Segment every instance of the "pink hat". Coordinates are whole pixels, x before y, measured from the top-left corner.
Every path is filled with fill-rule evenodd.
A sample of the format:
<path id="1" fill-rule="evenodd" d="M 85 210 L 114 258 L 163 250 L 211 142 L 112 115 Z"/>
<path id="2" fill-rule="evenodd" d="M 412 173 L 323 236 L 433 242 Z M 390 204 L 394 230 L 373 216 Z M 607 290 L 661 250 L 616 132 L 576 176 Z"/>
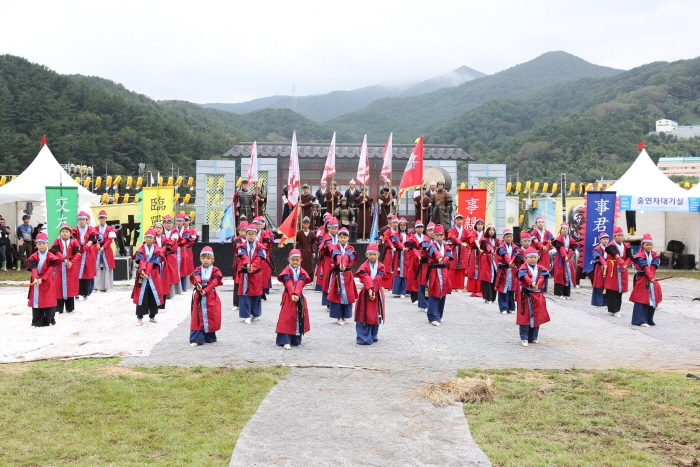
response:
<path id="1" fill-rule="evenodd" d="M 431 221 L 432 222 L 429 222 L 427 226 L 427 230 L 431 230 L 435 228 L 435 224 Z"/>
<path id="2" fill-rule="evenodd" d="M 102 218 L 103 217 L 107 218 L 108 216 L 105 210 L 101 210 L 99 213 L 98 218 Z"/>
<path id="3" fill-rule="evenodd" d="M 324 212 L 323 218 L 324 220 L 332 215 L 330 214 L 332 213 L 327 212 L 325 214 Z"/>
<path id="4" fill-rule="evenodd" d="M 251 231 L 257 232 L 258 231 L 257 227 L 253 224 L 247 224 L 246 227 L 246 232 Z"/>
<path id="5" fill-rule="evenodd" d="M 245 221 L 242 221 L 237 227 L 238 230 L 242 229 L 246 229 L 247 228 L 249 224 Z"/>
<path id="6" fill-rule="evenodd" d="M 406 223 L 407 225 L 407 220 L 403 217 L 402 216 L 399 220 L 400 223 Z"/>
<path id="7" fill-rule="evenodd" d="M 650 242 L 648 243 L 653 243 L 653 240 L 650 234 L 649 233 L 645 233 L 642 238 L 641 243 Z"/>
<path id="8" fill-rule="evenodd" d="M 77 217 L 77 219 L 83 219 L 87 220 L 91 218 L 90 217 L 85 211 L 80 211 Z"/>
<path id="9" fill-rule="evenodd" d="M 484 221 L 483 219 L 476 219 L 475 223 L 474 223 L 475 225 L 479 223 L 482 223 L 483 225 Z"/>
<path id="10" fill-rule="evenodd" d="M 253 223 L 258 224 L 262 224 L 266 222 L 262 216 L 258 216 L 253 219 Z"/>
<path id="11" fill-rule="evenodd" d="M 288 257 L 290 259 L 294 257 L 301 257 L 301 251 L 298 249 L 292 249 L 289 254 Z"/>
<path id="12" fill-rule="evenodd" d="M 504 238 L 507 235 L 511 234 L 512 235 L 513 233 L 511 229 L 507 229 L 507 228 L 503 230 L 502 235 Z"/>
<path id="13" fill-rule="evenodd" d="M 184 213 L 178 213 L 176 217 L 176 220 L 181 220 L 179 219 L 185 220 L 185 216 L 186 217 Z"/>
<path id="14" fill-rule="evenodd" d="M 434 234 L 444 234 L 444 227 L 440 224 L 439 224 L 434 227 Z"/>
<path id="15" fill-rule="evenodd" d="M 155 237 L 157 234 L 156 230 L 151 228 L 147 230 L 144 235 L 144 238 L 149 236 L 151 237 Z"/>
<path id="16" fill-rule="evenodd" d="M 390 222 L 398 222 L 399 220 L 399 218 L 395 215 L 391 217 Z"/>
<path id="17" fill-rule="evenodd" d="M 36 237 L 35 241 L 38 242 L 44 242 L 48 243 L 48 237 L 46 233 L 40 232 Z"/>
<path id="18" fill-rule="evenodd" d="M 330 217 L 328 220 L 328 227 L 337 227 L 339 224 L 338 220 L 334 217 Z"/>
<path id="19" fill-rule="evenodd" d="M 344 235 L 349 236 L 349 230 L 346 228 L 344 227 L 339 230 L 338 235 Z"/>
<path id="20" fill-rule="evenodd" d="M 522 236 L 520 237 L 521 241 L 526 240 L 532 240 L 532 239 L 531 235 L 527 232 L 524 233 L 520 235 Z"/>
<path id="21" fill-rule="evenodd" d="M 543 221 L 545 220 L 543 216 L 537 216 L 535 220 L 535 222 L 537 222 L 541 220 Z"/>
<path id="22" fill-rule="evenodd" d="M 423 222 L 419 219 L 420 220 L 416 220 L 414 225 L 416 229 L 417 228 L 420 227 L 424 227 L 424 226 Z"/>
<path id="23" fill-rule="evenodd" d="M 207 246 L 206 246 L 201 250 L 200 255 L 200 257 L 209 255 L 210 256 L 214 256 L 213 250 L 211 247 Z"/>
<path id="24" fill-rule="evenodd" d="M 376 244 L 372 243 L 373 244 L 369 244 L 366 249 L 366 252 L 374 252 L 378 253 L 379 251 L 378 247 Z"/>
<path id="25" fill-rule="evenodd" d="M 526 249 L 525 254 L 526 257 L 531 256 L 539 256 L 539 255 L 538 251 L 534 248 L 532 247 L 530 247 Z"/>
<path id="26" fill-rule="evenodd" d="M 599 237 L 599 239 L 605 238 L 609 238 L 609 235 L 605 232 L 601 232 L 598 237 Z"/>
<path id="27" fill-rule="evenodd" d="M 168 214 L 166 214 L 163 218 L 163 222 L 169 221 L 172 222 L 173 220 L 172 216 Z"/>
<path id="28" fill-rule="evenodd" d="M 565 222 L 560 225 L 560 229 L 566 227 L 567 229 L 569 228 L 569 224 Z"/>
<path id="29" fill-rule="evenodd" d="M 491 228 L 495 228 L 496 227 L 492 224 L 490 223 L 485 226 L 485 230 L 487 230 Z"/>
<path id="30" fill-rule="evenodd" d="M 623 229 L 621 227 L 617 226 L 614 229 L 613 233 L 614 235 L 623 234 L 625 233 Z"/>
<path id="31" fill-rule="evenodd" d="M 464 216 L 460 213 L 457 213 L 454 217 L 455 221 L 458 218 L 462 218 L 463 220 Z"/>

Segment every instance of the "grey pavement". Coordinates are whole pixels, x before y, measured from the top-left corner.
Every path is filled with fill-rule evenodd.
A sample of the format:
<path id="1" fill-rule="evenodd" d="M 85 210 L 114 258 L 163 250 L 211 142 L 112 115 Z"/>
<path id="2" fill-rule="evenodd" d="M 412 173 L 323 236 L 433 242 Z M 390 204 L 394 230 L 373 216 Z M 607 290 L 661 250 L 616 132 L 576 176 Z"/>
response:
<path id="1" fill-rule="evenodd" d="M 274 345 L 275 329 L 281 294 L 276 288 L 263 306 L 263 319 L 246 326 L 228 306 L 216 344 L 194 348 L 188 347 L 189 319 L 185 321 L 156 346 L 148 357 L 126 357 L 122 365 L 246 366 L 285 365 L 294 367 L 286 379 L 272 390 L 241 434 L 230 465 L 490 465 L 481 451 L 470 438 L 468 425 L 459 405 L 440 409 L 416 398 L 416 390 L 425 383 L 448 380 L 461 368 L 521 368 L 544 369 L 577 368 L 700 369 L 700 302 L 691 301 L 700 291 L 697 280 L 674 279 L 663 282 L 664 300 L 655 317 L 657 327 L 643 328 L 630 325 L 632 305 L 624 296 L 621 318 L 612 317 L 603 309 L 590 307 L 590 288 L 584 280 L 581 289 L 573 290 L 571 300 L 547 299 L 552 321 L 540 327 L 540 343 L 521 348 L 514 315 L 500 315 L 496 306 L 458 292 L 448 297 L 443 326 L 433 327 L 409 300 L 388 297 L 387 323 L 380 327 L 379 342 L 371 346 L 356 346 L 353 322 L 339 327 L 320 304 L 320 293 L 307 291 L 312 326 L 301 347 L 287 351 Z M 231 288 L 221 288 L 222 301 L 231 304 Z"/>

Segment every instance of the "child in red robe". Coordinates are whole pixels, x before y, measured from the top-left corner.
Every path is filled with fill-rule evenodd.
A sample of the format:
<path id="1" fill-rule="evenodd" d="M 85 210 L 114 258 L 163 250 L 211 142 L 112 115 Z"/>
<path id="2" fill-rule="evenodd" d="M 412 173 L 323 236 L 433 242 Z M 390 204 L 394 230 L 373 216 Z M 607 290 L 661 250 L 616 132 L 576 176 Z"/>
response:
<path id="1" fill-rule="evenodd" d="M 162 222 L 163 232 L 162 230 L 163 247 L 160 240 L 159 245 L 163 250 L 166 260 L 164 272 L 167 272 L 168 281 L 170 290 L 166 299 L 172 299 L 176 295 L 182 294 L 183 291 L 180 276 L 180 270 L 181 256 L 179 248 L 179 242 L 180 240 L 178 231 L 173 227 L 173 218 L 169 215 L 165 215 Z"/>
<path id="2" fill-rule="evenodd" d="M 37 250 L 27 259 L 27 270 L 31 272 L 32 281 L 29 289 L 28 306 L 32 308 L 32 328 L 49 326 L 55 324 L 54 317 L 54 312 L 56 304 L 56 299 L 55 288 L 53 281 L 56 267 L 60 262 L 59 258 L 50 252 L 48 246 L 48 236 L 44 233 L 39 233 L 35 239 Z"/>
<path id="3" fill-rule="evenodd" d="M 444 227 L 439 224 L 434 227 L 434 239 L 431 243 L 427 253 L 428 262 L 427 267 L 428 306 L 427 311 L 428 322 L 435 326 L 440 326 L 441 322 L 443 318 L 446 296 L 451 293 L 451 286 L 447 271 L 452 258 L 451 247 L 444 242 Z"/>
<path id="4" fill-rule="evenodd" d="M 515 298 L 518 286 L 518 282 L 517 273 L 518 269 L 515 264 L 519 249 L 513 242 L 513 232 L 509 229 L 504 229 L 502 234 L 503 236 L 503 241 L 497 249 L 495 255 L 498 265 L 498 269 L 494 283 L 494 287 L 498 294 L 498 301 L 499 309 L 502 314 L 514 313 L 516 309 Z"/>
<path id="5" fill-rule="evenodd" d="M 258 234 L 258 230 L 253 224 L 248 224 L 246 228 L 246 239 L 238 248 L 236 264 L 236 275 L 239 281 L 239 317 L 244 320 L 244 324 L 251 324 L 251 320 L 258 320 L 262 315 L 261 302 L 264 288 L 263 279 L 263 266 L 266 261 L 266 250 L 262 243 L 257 241 Z"/>
<path id="6" fill-rule="evenodd" d="M 479 260 L 479 270 L 478 274 L 481 284 L 481 291 L 485 303 L 492 303 L 496 301 L 496 292 L 494 286 L 495 278 L 497 270 L 497 264 L 496 257 L 498 245 L 498 241 L 496 237 L 496 229 L 492 224 L 488 224 L 485 229 L 485 233 L 481 237 L 479 248 L 480 249 Z"/>
<path id="7" fill-rule="evenodd" d="M 150 228 L 144 235 L 144 243 L 137 251 L 134 258 L 138 268 L 132 293 L 132 297 L 133 301 L 136 306 L 137 326 L 143 325 L 143 318 L 147 313 L 150 322 L 156 323 L 155 317 L 158 313 L 158 309 L 164 302 L 164 298 L 160 278 L 160 273 L 164 260 L 162 252 L 155 243 L 156 230 Z"/>
<path id="8" fill-rule="evenodd" d="M 409 292 L 412 303 L 416 303 L 419 299 L 419 285 L 421 245 L 427 237 L 424 233 L 424 225 L 420 220 L 416 220 L 414 228 L 414 231 L 409 234 L 406 246 L 409 250 L 406 255 L 407 267 L 407 281 L 406 290 Z"/>
<path id="9" fill-rule="evenodd" d="M 195 269 L 189 280 L 194 286 L 191 305 L 190 346 L 197 346 L 206 343 L 215 343 L 217 340 L 215 332 L 221 328 L 221 302 L 215 287 L 222 285 L 223 276 L 220 270 L 214 266 L 214 255 L 211 247 L 205 246 L 200 253 L 200 259 L 201 265 Z"/>
<path id="10" fill-rule="evenodd" d="M 633 260 L 629 244 L 624 242 L 624 230 L 620 227 L 615 227 L 612 241 L 608 243 L 606 250 L 608 257 L 607 269 L 604 280 L 604 284 L 606 291 L 606 296 L 608 311 L 613 317 L 620 317 L 620 313 L 622 301 L 622 295 L 628 291 L 629 284 L 628 275 L 628 268 L 632 264 Z"/>
<path id="11" fill-rule="evenodd" d="M 484 221 L 481 219 L 477 219 L 473 230 L 468 231 L 467 238 L 468 247 L 467 258 L 467 284 L 466 289 L 470 293 L 470 297 L 482 298 L 481 289 L 481 282 L 479 278 L 479 265 L 480 245 L 481 239 L 484 233 Z"/>
<path id="12" fill-rule="evenodd" d="M 407 220 L 402 217 L 399 221 L 398 233 L 390 236 L 390 241 L 395 249 L 394 253 L 393 266 L 392 293 L 394 297 L 405 298 L 407 290 L 408 268 L 408 253 L 409 249 L 406 245 L 409 234 L 407 228 Z"/>
<path id="13" fill-rule="evenodd" d="M 394 259 L 397 253 L 397 250 L 403 250 L 403 244 L 401 244 L 398 230 L 399 222 L 399 217 L 393 216 L 390 220 L 388 228 L 382 233 L 382 242 L 384 246 L 384 254 L 383 263 L 385 267 L 385 274 L 383 280 L 384 289 L 391 290 L 393 285 L 394 269 Z"/>
<path id="14" fill-rule="evenodd" d="M 532 247 L 525 250 L 526 264 L 522 265 L 518 271 L 518 277 L 520 284 L 517 300 L 518 308 L 516 323 L 519 327 L 519 332 L 522 346 L 527 346 L 531 343 L 537 344 L 538 340 L 539 327 L 550 320 L 547 309 L 546 300 L 543 289 L 549 271 L 539 264 L 539 251 Z"/>
<path id="15" fill-rule="evenodd" d="M 431 222 L 429 222 L 426 228 L 426 234 L 422 241 L 418 247 L 419 260 L 417 277 L 419 282 L 418 301 L 418 305 L 419 311 L 427 312 L 428 304 L 427 294 L 428 262 L 427 254 L 433 239 L 435 224 Z"/>
<path id="16" fill-rule="evenodd" d="M 308 273 L 301 266 L 302 259 L 300 250 L 292 249 L 288 258 L 289 265 L 282 271 L 278 277 L 279 282 L 283 284 L 284 288 L 281 304 L 281 309 L 276 330 L 277 334 L 276 345 L 281 346 L 288 350 L 293 346 L 301 345 L 303 335 L 310 331 L 310 320 L 306 298 L 303 294 L 304 285 L 311 283 L 311 279 Z"/>
<path id="17" fill-rule="evenodd" d="M 55 239 L 50 251 L 59 258 L 60 264 L 56 269 L 56 274 L 54 278 L 55 290 L 57 301 L 56 312 L 62 314 L 64 310 L 68 313 L 74 312 L 75 307 L 75 299 L 79 294 L 79 281 L 78 276 L 81 259 L 81 249 L 80 245 L 76 239 L 71 238 L 71 227 L 67 224 L 62 224 L 59 233 L 59 238 Z"/>
<path id="18" fill-rule="evenodd" d="M 450 263 L 449 274 L 451 285 L 453 290 L 459 292 L 463 292 L 465 288 L 468 254 L 468 229 L 463 226 L 463 214 L 457 213 L 454 218 L 454 226 L 448 231 L 447 238 L 451 245 L 453 259 Z"/>
<path id="19" fill-rule="evenodd" d="M 77 240 L 81 247 L 81 262 L 79 268 L 79 293 L 83 300 L 87 300 L 93 289 L 96 272 L 97 248 L 97 233 L 95 229 L 88 224 L 90 217 L 86 212 L 82 211 L 77 216 L 78 226 L 73 229 L 73 235 Z"/>
<path id="20" fill-rule="evenodd" d="M 265 219 L 261 215 L 254 218 L 253 223 L 258 230 L 257 241 L 261 243 L 265 249 L 266 254 L 265 259 L 262 265 L 262 271 L 263 291 L 262 300 L 267 300 L 267 296 L 271 287 L 271 279 L 274 268 L 272 261 L 271 249 L 274 244 L 274 234 L 269 230 L 265 228 Z"/>
<path id="21" fill-rule="evenodd" d="M 237 226 L 238 235 L 232 239 L 231 243 L 233 250 L 233 276 L 234 280 L 233 301 L 233 311 L 239 311 L 239 295 L 238 291 L 241 284 L 242 277 L 237 274 L 237 265 L 238 259 L 237 257 L 238 247 L 245 242 L 246 233 L 246 229 L 248 225 L 247 221 L 243 221 Z"/>
<path id="22" fill-rule="evenodd" d="M 553 234 L 545 228 L 545 220 L 543 216 L 537 216 L 535 220 L 535 226 L 530 233 L 532 240 L 532 246 L 537 249 L 540 257 L 539 264 L 548 271 L 551 271 L 551 260 L 550 251 L 554 238 Z M 549 277 L 547 277 L 543 291 L 547 294 L 548 281 Z"/>
<path id="23" fill-rule="evenodd" d="M 378 333 L 379 325 L 385 323 L 385 298 L 383 288 L 382 277 L 384 273 L 384 265 L 378 261 L 379 251 L 376 244 L 369 244 L 366 250 L 367 260 L 357 270 L 355 277 L 359 278 L 363 286 L 359 293 L 355 306 L 354 319 L 356 323 L 357 345 L 370 345 L 378 340 Z"/>
<path id="24" fill-rule="evenodd" d="M 347 319 L 352 318 L 352 307 L 356 299 L 357 292 L 351 268 L 358 262 L 354 248 L 348 244 L 349 236 L 349 231 L 345 228 L 341 228 L 338 233 L 338 244 L 333 246 L 331 250 L 331 257 L 333 267 L 330 272 L 327 291 L 330 304 L 330 318 L 337 318 L 337 325 L 344 325 Z"/>
<path id="25" fill-rule="evenodd" d="M 604 292 L 604 277 L 607 273 L 608 259 L 608 255 L 606 248 L 609 242 L 609 234 L 602 232 L 598 235 L 599 242 L 593 250 L 592 254 L 595 261 L 592 273 L 592 286 L 591 305 L 598 307 L 607 307 L 606 296 Z"/>
<path id="26" fill-rule="evenodd" d="M 574 262 L 574 258 L 578 244 L 570 235 L 569 225 L 566 222 L 560 225 L 560 233 L 554 240 L 552 244 L 556 250 L 553 260 L 552 272 L 554 277 L 554 295 L 562 299 L 569 300 L 571 288 L 576 286 L 576 267 Z"/>
<path id="27" fill-rule="evenodd" d="M 641 247 L 634 259 L 634 263 L 636 270 L 636 275 L 634 276 L 633 287 L 629 300 L 634 303 L 632 319 L 632 324 L 644 327 L 655 326 L 654 318 L 655 310 L 662 301 L 662 290 L 660 285 L 656 280 L 655 274 L 660 265 L 660 259 L 657 253 L 653 249 L 653 241 L 649 233 L 643 235 L 641 242 Z"/>
<path id="28" fill-rule="evenodd" d="M 321 270 L 317 280 L 321 284 L 322 298 L 322 303 L 330 312 L 330 304 L 328 297 L 329 278 L 333 265 L 331 254 L 333 246 L 339 243 L 338 236 L 338 231 L 339 225 L 338 220 L 329 215 L 327 222 L 328 233 L 323 236 L 319 246 L 319 253 L 317 269 Z"/>

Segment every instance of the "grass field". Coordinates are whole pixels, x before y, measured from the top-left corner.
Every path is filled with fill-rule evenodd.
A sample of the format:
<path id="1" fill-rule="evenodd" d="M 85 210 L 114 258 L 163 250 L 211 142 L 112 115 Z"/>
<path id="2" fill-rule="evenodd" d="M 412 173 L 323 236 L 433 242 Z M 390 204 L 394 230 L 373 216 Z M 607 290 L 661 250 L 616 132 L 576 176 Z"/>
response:
<path id="1" fill-rule="evenodd" d="M 25 270 L 27 269 L 17 270 L 13 270 L 9 269 L 5 271 L 0 270 L 0 281 L 24 281 L 28 282 L 31 277 L 31 273 Z"/>
<path id="2" fill-rule="evenodd" d="M 496 395 L 494 403 L 464 404 L 464 409 L 474 438 L 495 466 L 700 466 L 700 380 L 687 378 L 685 372 L 658 372 L 625 370 L 589 371 L 470 370 L 460 372 L 459 376 L 490 377 L 494 383 Z"/>
<path id="3" fill-rule="evenodd" d="M 123 368 L 117 366 L 119 359 L 86 359 L 70 361 L 48 361 L 0 366 L 0 465 L 25 466 L 92 466 L 103 465 L 126 466 L 174 466 L 178 465 L 227 466 L 239 433 L 272 387 L 285 376 L 287 370 L 280 368 L 243 369 L 158 367 L 154 368 Z"/>

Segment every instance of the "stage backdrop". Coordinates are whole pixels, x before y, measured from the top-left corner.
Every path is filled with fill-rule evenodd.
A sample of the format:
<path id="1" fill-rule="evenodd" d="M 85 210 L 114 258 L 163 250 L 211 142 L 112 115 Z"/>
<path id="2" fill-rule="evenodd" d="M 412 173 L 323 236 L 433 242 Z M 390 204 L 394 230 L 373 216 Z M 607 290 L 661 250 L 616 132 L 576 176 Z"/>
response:
<path id="1" fill-rule="evenodd" d="M 78 187 L 48 186 L 45 187 L 46 195 L 46 205 L 47 233 L 49 238 L 49 242 L 53 242 L 58 236 L 61 224 L 66 223 L 72 226 L 77 225 Z"/>

